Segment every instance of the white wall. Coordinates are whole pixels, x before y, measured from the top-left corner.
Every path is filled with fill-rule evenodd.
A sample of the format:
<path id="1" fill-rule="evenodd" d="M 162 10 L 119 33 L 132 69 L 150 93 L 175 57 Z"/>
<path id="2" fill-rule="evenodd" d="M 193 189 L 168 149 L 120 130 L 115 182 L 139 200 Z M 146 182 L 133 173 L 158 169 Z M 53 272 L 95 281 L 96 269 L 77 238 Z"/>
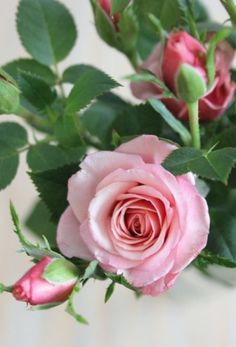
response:
<path id="1" fill-rule="evenodd" d="M 109 303 L 104 306 L 103 299 L 106 285 L 102 283 L 91 283 L 85 287 L 78 299 L 78 310 L 87 317 L 90 322 L 89 327 L 81 326 L 76 323 L 60 308 L 45 312 L 29 312 L 23 303 L 15 302 L 9 295 L 5 294 L 0 297 L 0 347 L 15 347 L 20 346 L 31 347 L 119 347 L 125 345 L 132 347 L 212 347 L 234 347 L 236 343 L 235 316 L 236 312 L 236 288 L 227 287 L 203 277 L 194 270 L 187 270 L 181 277 L 174 288 L 164 295 L 158 298 L 143 298 L 137 301 L 129 291 L 119 287 Z M 26 166 L 23 158 L 17 177 L 12 185 L 0 193 L 0 282 L 11 284 L 30 266 L 27 256 L 15 252 L 19 248 L 19 244 L 12 230 L 8 207 L 9 199 L 13 200 L 22 219 L 30 207 L 35 196 L 35 191 L 26 173 Z M 63 65 L 81 62 L 91 63 L 103 69 L 115 78 L 131 73 L 131 69 L 123 56 L 100 41 L 95 32 L 88 0 L 63 0 L 76 17 L 80 32 L 80 36 L 76 46 L 71 55 Z M 0 1 L 1 14 L 0 25 L 0 42 L 1 48 L 0 65 L 17 57 L 22 57 L 26 55 L 18 39 L 16 32 L 14 16 L 18 0 Z M 210 9 L 212 15 L 222 21 L 227 17 L 218 0 L 212 1 L 203 1 Z M 128 93 L 125 89 L 121 93 L 127 97 Z"/>

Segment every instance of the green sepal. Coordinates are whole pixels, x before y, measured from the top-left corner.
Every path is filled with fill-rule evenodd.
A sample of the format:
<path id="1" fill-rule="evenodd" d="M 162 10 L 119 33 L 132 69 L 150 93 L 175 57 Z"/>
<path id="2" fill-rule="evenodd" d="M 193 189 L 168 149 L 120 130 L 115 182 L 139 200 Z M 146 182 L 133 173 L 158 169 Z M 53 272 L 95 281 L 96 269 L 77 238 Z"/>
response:
<path id="1" fill-rule="evenodd" d="M 118 35 L 120 42 L 120 49 L 124 52 L 132 55 L 132 53 L 135 49 L 137 43 L 139 30 L 139 26 L 137 18 L 134 12 L 132 7 L 128 7 L 128 8 L 121 12 L 118 24 L 119 31 L 117 35 Z"/>
<path id="2" fill-rule="evenodd" d="M 215 78 L 215 52 L 216 48 L 219 43 L 227 38 L 231 34 L 231 30 L 227 28 L 224 28 L 213 35 L 210 40 L 208 44 L 207 57 L 206 65 L 207 69 L 208 77 L 208 89 L 210 89 L 211 88 Z"/>
<path id="3" fill-rule="evenodd" d="M 40 261 L 42 257 L 47 256 L 55 258 L 63 258 L 60 254 L 53 251 L 49 248 L 48 247 L 48 242 L 45 248 L 37 244 L 35 245 L 26 239 L 26 238 L 22 232 L 18 215 L 12 202 L 10 202 L 10 207 L 11 217 L 15 228 L 14 232 L 15 231 L 24 250 L 28 255 Z"/>
<path id="4" fill-rule="evenodd" d="M 114 24 L 112 23 L 111 19 L 100 6 L 97 1 L 98 0 L 91 0 L 91 2 L 94 14 L 96 28 L 99 35 L 107 44 L 111 46 L 116 48 L 119 46 L 117 34 L 115 30 Z"/>
<path id="5" fill-rule="evenodd" d="M 189 145 L 191 142 L 191 135 L 188 129 L 178 120 L 173 115 L 160 100 L 156 99 L 149 99 L 148 101 L 155 111 L 159 113 L 159 114 L 172 129 L 177 133 L 178 133 L 182 141 L 185 145 Z"/>
<path id="6" fill-rule="evenodd" d="M 89 264 L 86 268 L 82 278 L 82 281 L 85 281 L 92 277 L 95 273 L 98 266 L 98 261 L 96 260 L 94 260 L 89 263 Z"/>
<path id="7" fill-rule="evenodd" d="M 104 303 L 107 303 L 113 294 L 114 292 L 115 286 L 115 282 L 112 281 L 106 290 L 105 297 L 104 301 L 106 302 Z"/>
<path id="8" fill-rule="evenodd" d="M 137 293 L 139 293 L 139 289 L 130 284 L 123 275 L 123 274 L 118 275 L 114 273 L 106 272 L 105 271 L 106 276 L 114 282 L 124 286 L 125 287 Z"/>
<path id="9" fill-rule="evenodd" d="M 8 114 L 15 113 L 18 108 L 19 108 L 20 102 L 20 91 L 18 88 L 16 83 L 10 75 L 0 68 L 0 112 L 3 113 Z"/>
<path id="10" fill-rule="evenodd" d="M 63 304 L 63 302 L 58 302 L 54 303 L 41 305 L 38 305 L 30 306 L 30 310 L 33 311 L 42 311 L 54 308 L 58 306 Z"/>
<path id="11" fill-rule="evenodd" d="M 111 0 L 111 15 L 113 15 L 124 10 L 128 5 L 130 1 L 131 0 Z"/>
<path id="12" fill-rule="evenodd" d="M 176 79 L 177 93 L 180 99 L 184 100 L 187 104 L 191 104 L 196 102 L 207 93 L 207 87 L 205 82 L 203 78 L 200 74 L 195 68 L 190 65 L 186 64 L 182 64 L 179 69 L 177 73 Z"/>
<path id="13" fill-rule="evenodd" d="M 67 260 L 62 258 L 63 259 L 54 259 L 51 263 L 47 265 L 43 273 L 42 277 L 47 281 L 55 284 L 69 282 L 78 279 L 79 273 L 78 269 L 74 264 Z"/>

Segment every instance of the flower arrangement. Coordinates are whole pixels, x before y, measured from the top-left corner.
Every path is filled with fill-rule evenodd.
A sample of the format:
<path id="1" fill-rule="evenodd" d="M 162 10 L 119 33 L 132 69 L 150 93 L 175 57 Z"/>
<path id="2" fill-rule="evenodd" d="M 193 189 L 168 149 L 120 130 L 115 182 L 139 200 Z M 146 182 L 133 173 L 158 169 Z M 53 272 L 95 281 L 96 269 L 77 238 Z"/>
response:
<path id="1" fill-rule="evenodd" d="M 35 264 L 12 286 L 0 285 L 0 292 L 9 292 L 18 300 L 23 301 L 35 308 L 50 308 L 67 302 L 67 311 L 79 322 L 87 323 L 74 306 L 73 298 L 90 279 L 109 281 L 104 301 L 109 300 L 117 284 L 122 285 L 136 294 L 157 296 L 171 288 L 184 269 L 191 265 L 206 273 L 209 266 L 216 264 L 222 267 L 236 268 L 235 236 L 236 232 L 236 155 L 235 74 L 233 67 L 235 45 L 236 5 L 230 0 L 221 1 L 229 15 L 232 25 L 212 23 L 201 1 L 181 0 L 91 0 L 96 28 L 102 40 L 125 55 L 133 67 L 133 74 L 125 77 L 130 83 L 131 91 L 137 100 L 136 104 L 123 99 L 111 90 L 121 85 L 104 72 L 93 66 L 84 64 L 69 66 L 61 75 L 58 65 L 69 54 L 75 43 L 77 32 L 73 17 L 63 4 L 55 0 L 20 0 L 17 13 L 17 28 L 22 44 L 31 57 L 17 59 L 4 65 L 0 70 L 0 114 L 13 114 L 24 120 L 35 135 L 33 142 L 29 142 L 26 128 L 14 121 L 0 122 L 0 189 L 6 188 L 16 176 L 21 152 L 27 152 L 28 173 L 39 194 L 38 203 L 33 208 L 26 224 L 39 241 L 34 244 L 27 239 L 13 203 L 9 205 L 14 228 L 23 249 Z"/>

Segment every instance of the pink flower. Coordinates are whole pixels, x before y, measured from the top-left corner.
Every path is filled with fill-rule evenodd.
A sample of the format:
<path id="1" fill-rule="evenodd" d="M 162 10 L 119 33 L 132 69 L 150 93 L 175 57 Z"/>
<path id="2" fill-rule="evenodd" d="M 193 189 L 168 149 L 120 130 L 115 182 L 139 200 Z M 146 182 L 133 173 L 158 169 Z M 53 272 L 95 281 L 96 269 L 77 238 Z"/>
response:
<path id="1" fill-rule="evenodd" d="M 97 259 L 103 269 L 118 274 L 123 274 L 130 283 L 141 290 L 144 294 L 157 295 L 173 285 L 180 272 L 194 259 L 205 246 L 209 230 L 209 221 L 208 208 L 205 200 L 201 197 L 196 189 L 192 174 L 176 177 L 162 167 L 160 163 L 177 147 L 150 135 L 143 135 L 117 148 L 114 152 L 102 151 L 87 156 L 80 166 L 81 170 L 70 178 L 68 188 L 68 196 L 69 206 L 61 217 L 57 232 L 57 242 L 62 253 L 68 257 L 76 257 L 89 260 Z"/>
<path id="2" fill-rule="evenodd" d="M 13 295 L 15 298 L 17 300 L 26 302 L 32 305 L 41 305 L 53 303 L 60 303 L 66 301 L 71 293 L 75 285 L 77 278 L 63 283 L 50 283 L 42 277 L 46 267 L 52 263 L 53 259 L 49 257 L 45 257 L 34 266 L 18 281 L 16 283 L 13 288 Z"/>
<path id="3" fill-rule="evenodd" d="M 171 34 L 168 39 L 164 51 L 160 44 L 157 45 L 150 57 L 139 68 L 148 70 L 155 74 L 158 78 L 162 80 L 172 92 L 176 94 L 176 85 L 175 80 L 181 64 L 188 64 L 194 67 L 201 75 L 207 84 L 206 55 L 206 50 L 204 46 L 186 32 L 177 32 Z M 227 42 L 222 42 L 217 48 L 215 57 L 216 69 L 216 73 L 215 80 L 211 89 L 199 102 L 200 114 L 200 120 L 205 121 L 212 120 L 221 115 L 222 115 L 232 100 L 235 89 L 235 84 L 231 82 L 230 69 L 234 55 L 234 51 Z M 132 83 L 131 88 L 135 97 L 145 100 L 151 97 L 155 97 L 162 100 L 175 116 L 184 120 L 188 119 L 188 115 L 186 105 L 183 101 L 170 98 L 163 98 L 162 89 L 153 84 L 140 82 L 142 83 Z"/>

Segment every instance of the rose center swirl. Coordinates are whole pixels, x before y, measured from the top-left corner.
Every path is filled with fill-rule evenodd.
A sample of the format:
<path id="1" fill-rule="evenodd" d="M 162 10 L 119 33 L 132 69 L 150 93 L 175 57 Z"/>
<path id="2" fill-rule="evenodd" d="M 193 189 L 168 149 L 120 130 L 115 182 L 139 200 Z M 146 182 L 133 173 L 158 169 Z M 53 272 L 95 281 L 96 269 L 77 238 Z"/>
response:
<path id="1" fill-rule="evenodd" d="M 125 194 L 120 201 L 118 201 L 113 210 L 111 220 L 111 229 L 113 242 L 120 247 L 127 249 L 127 247 L 136 248 L 134 249 L 140 248 L 145 249 L 153 245 L 158 239 L 162 231 L 162 228 L 166 218 L 166 213 L 164 204 L 160 199 L 147 197 L 145 198 L 130 197 L 126 198 Z"/>

